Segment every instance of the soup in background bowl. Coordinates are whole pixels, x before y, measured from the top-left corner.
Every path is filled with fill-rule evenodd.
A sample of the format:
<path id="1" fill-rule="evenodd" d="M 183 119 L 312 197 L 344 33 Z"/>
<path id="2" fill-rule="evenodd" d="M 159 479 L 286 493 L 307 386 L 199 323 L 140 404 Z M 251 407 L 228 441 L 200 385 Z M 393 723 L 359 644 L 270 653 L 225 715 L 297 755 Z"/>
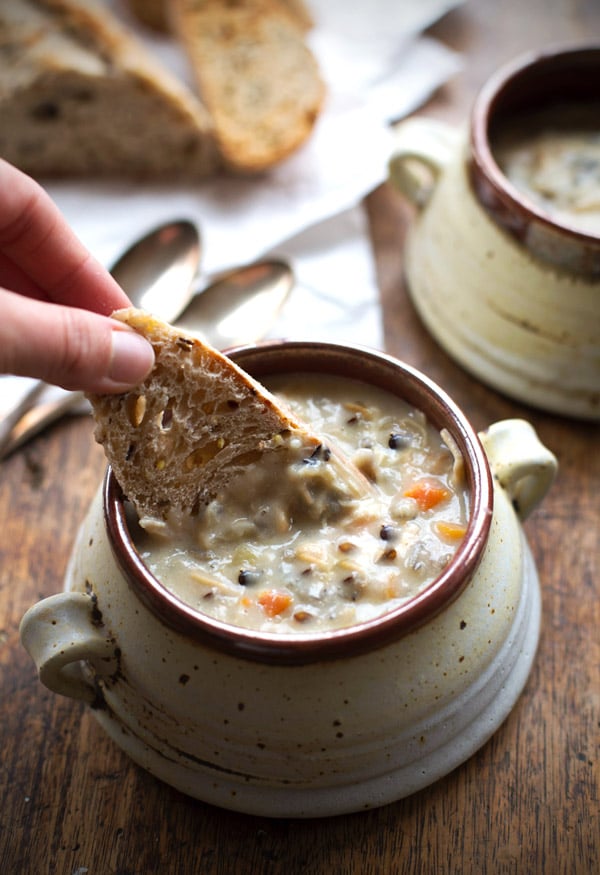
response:
<path id="1" fill-rule="evenodd" d="M 584 233 L 600 237 L 600 102 L 594 103 L 567 103 L 550 105 L 539 110 L 516 114 L 511 121 L 498 126 L 498 132 L 491 134 L 492 153 L 499 167 L 509 181 L 552 221 Z"/>
<path id="2" fill-rule="evenodd" d="M 132 536 L 137 524 L 110 468 L 77 535 L 63 590 L 29 609 L 21 624 L 21 639 L 38 667 L 42 683 L 58 693 L 87 701 L 100 725 L 140 765 L 187 794 L 227 808 L 272 817 L 314 817 L 362 810 L 401 798 L 447 774 L 485 742 L 513 708 L 533 663 L 539 633 L 540 607 L 538 576 L 520 523 L 541 499 L 553 480 L 557 462 L 524 420 L 495 423 L 478 436 L 450 398 L 425 376 L 390 356 L 358 348 L 331 344 L 282 342 L 232 351 L 235 361 L 262 382 L 273 377 L 291 385 L 300 372 L 328 389 L 329 381 L 353 380 L 398 399 L 403 418 L 408 405 L 448 439 L 437 447 L 446 461 L 462 461 L 468 510 L 467 527 L 450 560 L 419 591 L 385 611 L 334 629 L 303 624 L 292 634 L 245 626 L 205 613 L 178 595 L 148 569 Z"/>

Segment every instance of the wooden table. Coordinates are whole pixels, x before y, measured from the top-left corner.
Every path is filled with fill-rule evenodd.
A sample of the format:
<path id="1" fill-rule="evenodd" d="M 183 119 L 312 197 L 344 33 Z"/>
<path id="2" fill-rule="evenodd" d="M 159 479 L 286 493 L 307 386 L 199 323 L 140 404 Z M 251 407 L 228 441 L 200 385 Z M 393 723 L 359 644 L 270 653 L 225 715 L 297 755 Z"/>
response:
<path id="1" fill-rule="evenodd" d="M 405 294 L 402 276 L 402 239 L 410 215 L 396 194 L 383 185 L 367 201 L 384 309 L 387 350 L 426 371 L 456 399 L 477 429 L 503 417 L 524 416 L 534 423 L 543 441 L 558 454 L 561 468 L 556 486 L 525 526 L 543 582 L 543 628 L 537 661 L 518 705 L 494 737 L 469 761 L 437 784 L 407 799 L 369 813 L 315 821 L 274 821 L 229 813 L 185 797 L 137 768 L 103 733 L 87 710 L 72 701 L 50 694 L 39 684 L 31 661 L 18 642 L 18 624 L 27 606 L 59 589 L 74 533 L 104 470 L 103 452 L 93 443 L 88 419 L 65 421 L 0 467 L 0 747 L 0 871 L 3 875 L 195 873 L 229 875 L 316 873 L 395 873 L 591 875 L 600 871 L 598 797 L 600 620 L 599 529 L 600 459 L 598 426 L 566 420 L 522 407 L 483 387 L 458 368 L 424 332 Z M 478 87 L 497 65 L 525 49 L 556 42 L 600 38 L 600 8 L 596 0 L 470 1 L 434 27 L 434 35 L 464 52 L 467 68 L 422 111 L 435 117 L 462 120 Z"/>

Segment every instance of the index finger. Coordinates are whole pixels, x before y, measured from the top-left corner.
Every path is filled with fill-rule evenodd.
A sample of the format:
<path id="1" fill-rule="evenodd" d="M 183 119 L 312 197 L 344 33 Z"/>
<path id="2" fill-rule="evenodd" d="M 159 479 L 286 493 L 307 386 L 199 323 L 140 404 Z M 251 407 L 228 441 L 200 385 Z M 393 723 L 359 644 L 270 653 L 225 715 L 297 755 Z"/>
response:
<path id="1" fill-rule="evenodd" d="M 72 230 L 51 198 L 37 182 L 0 158 L 0 249 L 7 258 L 34 283 L 49 301 L 82 308 L 108 315 L 116 309 L 129 306 L 129 299 L 103 266 L 91 255 Z"/>

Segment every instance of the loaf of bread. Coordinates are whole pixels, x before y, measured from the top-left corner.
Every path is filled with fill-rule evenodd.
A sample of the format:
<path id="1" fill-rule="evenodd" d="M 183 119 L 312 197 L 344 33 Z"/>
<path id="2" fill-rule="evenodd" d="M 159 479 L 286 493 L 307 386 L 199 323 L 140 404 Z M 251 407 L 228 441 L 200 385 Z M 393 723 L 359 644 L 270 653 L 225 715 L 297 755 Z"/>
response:
<path id="1" fill-rule="evenodd" d="M 214 173 L 219 163 L 210 116 L 194 95 L 151 56 L 105 9 L 90 0 L 0 0 L 0 156 L 34 176 L 97 177 L 115 176 L 159 180 L 167 178 L 199 179 Z"/>
<path id="2" fill-rule="evenodd" d="M 172 29 L 185 48 L 202 100 L 212 117 L 220 153 L 227 167 L 237 172 L 252 173 L 263 171 L 289 156 L 310 136 L 323 105 L 325 91 L 316 61 L 305 42 L 305 25 L 279 0 L 238 0 L 234 3 L 217 0 L 173 0 L 171 7 Z"/>
<path id="3" fill-rule="evenodd" d="M 144 335 L 154 348 L 155 364 L 145 381 L 133 390 L 119 395 L 89 395 L 96 423 L 95 438 L 102 446 L 123 491 L 142 517 L 182 519 L 198 513 L 202 506 L 224 491 L 252 465 L 262 465 L 269 454 L 270 489 L 297 490 L 296 505 L 313 512 L 338 513 L 342 502 L 364 497 L 373 487 L 339 450 L 327 445 L 265 388 L 229 358 L 199 339 L 159 320 L 147 312 L 132 308 L 115 312 L 112 316 Z M 310 484 L 289 478 L 293 467 L 310 470 Z"/>

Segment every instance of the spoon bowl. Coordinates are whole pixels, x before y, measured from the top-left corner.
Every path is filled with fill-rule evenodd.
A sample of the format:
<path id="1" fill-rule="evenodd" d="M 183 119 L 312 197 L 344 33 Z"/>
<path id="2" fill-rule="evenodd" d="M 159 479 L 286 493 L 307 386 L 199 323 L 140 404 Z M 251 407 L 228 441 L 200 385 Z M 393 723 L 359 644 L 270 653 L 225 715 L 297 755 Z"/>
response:
<path id="1" fill-rule="evenodd" d="M 217 348 L 222 349 L 261 339 L 270 329 L 289 295 L 294 284 L 293 271 L 288 263 L 277 259 L 261 261 L 229 271 L 219 277 L 203 290 L 197 293 L 175 323 L 179 327 L 195 334 Z"/>
<path id="2" fill-rule="evenodd" d="M 195 225 L 187 220 L 179 220 L 157 227 L 131 246 L 112 267 L 111 274 L 124 290 L 134 306 L 154 313 L 165 321 L 173 321 L 185 308 L 193 296 L 193 281 L 197 273 L 201 255 L 201 245 L 199 233 Z"/>

